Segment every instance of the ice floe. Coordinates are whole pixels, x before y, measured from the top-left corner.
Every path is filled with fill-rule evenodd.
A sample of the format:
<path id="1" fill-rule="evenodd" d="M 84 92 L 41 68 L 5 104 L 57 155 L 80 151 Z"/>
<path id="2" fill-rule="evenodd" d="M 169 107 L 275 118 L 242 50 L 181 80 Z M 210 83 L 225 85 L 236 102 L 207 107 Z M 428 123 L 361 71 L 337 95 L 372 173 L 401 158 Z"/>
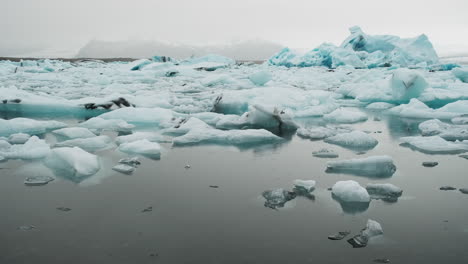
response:
<path id="1" fill-rule="evenodd" d="M 348 148 L 359 150 L 368 150 L 374 148 L 378 143 L 378 141 L 370 135 L 364 132 L 358 130 L 347 133 L 342 133 L 331 137 L 325 138 L 325 142 L 338 145 L 343 147 Z"/>
<path id="2" fill-rule="evenodd" d="M 354 159 L 335 161 L 331 161 L 327 162 L 327 166 L 326 173 L 339 173 L 350 174 L 369 177 L 384 178 L 392 176 L 396 172 L 396 167 L 393 160 L 390 156 L 370 156 L 370 157 L 358 159 Z"/>
<path id="3" fill-rule="evenodd" d="M 161 152 L 161 147 L 158 143 L 154 142 L 150 142 L 149 140 L 145 139 L 142 139 L 138 140 L 121 144 L 118 149 L 123 152 L 131 154 L 138 154 L 147 156 L 151 158 L 158 159 L 160 158 Z"/>

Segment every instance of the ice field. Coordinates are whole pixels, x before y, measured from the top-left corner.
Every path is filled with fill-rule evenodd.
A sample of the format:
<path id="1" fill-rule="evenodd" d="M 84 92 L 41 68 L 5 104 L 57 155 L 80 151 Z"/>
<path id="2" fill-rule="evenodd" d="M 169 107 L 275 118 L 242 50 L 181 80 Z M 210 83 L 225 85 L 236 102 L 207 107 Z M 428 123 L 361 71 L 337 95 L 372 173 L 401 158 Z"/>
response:
<path id="1" fill-rule="evenodd" d="M 162 56 L 128 62 L 36 60 L 0 61 L 0 207 L 3 217 L 0 235 L 6 239 L 0 247 L 8 249 L 0 257 L 0 263 L 26 263 L 32 260 L 61 264 L 71 256 L 83 262 L 120 263 L 340 263 L 371 263 L 388 259 L 393 263 L 464 263 L 468 261 L 466 246 L 468 242 L 468 174 L 464 169 L 468 164 L 468 65 L 441 62 L 426 35 L 405 39 L 394 36 L 371 36 L 354 27 L 340 46 L 325 43 L 303 55 L 285 48 L 262 64 L 239 62 L 217 55 L 177 60 Z"/>

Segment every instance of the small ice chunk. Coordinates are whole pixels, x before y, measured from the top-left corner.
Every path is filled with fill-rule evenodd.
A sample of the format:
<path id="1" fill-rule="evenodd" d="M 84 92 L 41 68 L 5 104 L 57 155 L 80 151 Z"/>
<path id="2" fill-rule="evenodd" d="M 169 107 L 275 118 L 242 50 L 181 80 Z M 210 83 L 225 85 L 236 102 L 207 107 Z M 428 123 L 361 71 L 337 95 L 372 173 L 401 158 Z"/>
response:
<path id="1" fill-rule="evenodd" d="M 83 127 L 71 127 L 69 128 L 64 128 L 52 131 L 52 133 L 65 137 L 69 139 L 84 138 L 89 138 L 97 136 L 88 129 Z"/>
<path id="2" fill-rule="evenodd" d="M 324 149 L 319 149 L 321 150 L 312 152 L 312 155 L 316 157 L 323 158 L 338 158 L 339 155 L 337 153 L 332 150 Z"/>
<path id="3" fill-rule="evenodd" d="M 115 138 L 116 143 L 120 145 L 120 144 L 132 142 L 139 140 L 146 139 L 151 142 L 166 142 L 165 137 L 157 133 L 151 132 L 136 132 L 134 133 L 129 135 L 119 136 Z"/>
<path id="4" fill-rule="evenodd" d="M 23 144 L 27 142 L 31 136 L 29 134 L 21 133 L 17 133 L 9 136 L 8 140 L 10 144 Z"/>
<path id="5" fill-rule="evenodd" d="M 304 180 L 296 179 L 298 180 L 294 180 L 293 184 L 294 186 L 294 190 L 298 193 L 306 193 L 306 194 L 311 192 L 315 189 L 316 183 L 316 181 L 312 180 Z"/>
<path id="6" fill-rule="evenodd" d="M 11 146 L 11 144 L 6 140 L 0 139 L 0 151 L 4 151 L 8 150 Z"/>
<path id="7" fill-rule="evenodd" d="M 25 118 L 16 118 L 8 120 L 2 119 L 0 117 L 0 135 L 8 136 L 12 134 L 19 133 L 27 133 L 31 135 L 38 134 L 43 134 L 49 130 L 66 127 L 66 124 L 56 121 L 41 121 Z"/>
<path id="8" fill-rule="evenodd" d="M 399 197 L 402 195 L 403 190 L 400 188 L 392 184 L 387 183 L 385 184 L 367 184 L 366 189 L 373 200 L 374 199 L 381 199 L 394 201 Z"/>
<path id="9" fill-rule="evenodd" d="M 335 123 L 354 123 L 366 121 L 368 118 L 366 114 L 359 110 L 352 108 L 346 108 L 342 107 L 337 109 L 330 113 L 323 116 L 324 120 Z"/>
<path id="10" fill-rule="evenodd" d="M 294 199 L 294 198 L 298 195 L 294 192 L 287 191 L 281 188 L 272 190 L 265 191 L 261 194 L 266 200 L 263 206 L 273 209 L 282 208 L 289 201 Z"/>
<path id="11" fill-rule="evenodd" d="M 450 142 L 445 140 L 439 136 L 433 136 L 425 137 L 416 136 L 412 137 L 403 137 L 399 139 L 402 141 L 402 146 L 406 146 L 424 153 L 433 154 L 454 154 L 466 152 L 468 151 L 468 145 L 466 144 Z"/>
<path id="12" fill-rule="evenodd" d="M 39 176 L 34 176 L 28 177 L 24 180 L 24 184 L 28 186 L 38 186 L 45 185 L 54 180 L 54 178 L 49 176 L 41 175 L 37 175 Z"/>
<path id="13" fill-rule="evenodd" d="M 373 156 L 365 158 L 359 159 L 355 159 L 336 161 L 328 161 L 327 166 L 326 173 L 337 173 L 352 174 L 361 176 L 374 177 L 381 177 L 383 178 L 392 176 L 396 172 L 396 167 L 393 162 L 393 159 L 389 156 Z"/>
<path id="14" fill-rule="evenodd" d="M 141 162 L 140 162 L 138 157 L 126 157 L 128 158 L 123 158 L 118 161 L 118 163 L 129 165 L 135 167 L 136 167 L 136 166 L 141 164 Z"/>
<path id="15" fill-rule="evenodd" d="M 95 152 L 95 151 L 108 149 L 114 146 L 112 142 L 112 140 L 109 136 L 101 135 L 103 136 L 98 136 L 87 138 L 77 138 L 68 140 L 61 142 L 56 143 L 54 147 L 80 147 L 80 148 L 90 152 Z"/>
<path id="16" fill-rule="evenodd" d="M 366 203 L 370 202 L 370 197 L 366 189 L 360 185 L 355 181 L 350 180 L 346 181 L 339 181 L 334 184 L 332 188 L 332 195 L 337 199 L 342 202 L 349 202 Z"/>
<path id="17" fill-rule="evenodd" d="M 143 140 L 139 140 L 131 142 L 121 144 L 118 149 L 123 152 L 133 154 L 139 154 L 147 156 L 152 158 L 159 159 L 160 157 L 161 151 L 161 147 L 158 143 L 154 142 L 151 142 L 146 139 L 141 139 Z"/>
<path id="18" fill-rule="evenodd" d="M 264 85 L 272 79 L 272 75 L 268 72 L 264 71 L 261 71 L 254 73 L 249 76 L 249 80 L 253 83 L 258 86 L 262 86 Z"/>
<path id="19" fill-rule="evenodd" d="M 341 240 L 350 234 L 350 232 L 348 231 L 341 231 L 336 234 L 328 236 L 328 239 L 333 240 Z"/>
<path id="20" fill-rule="evenodd" d="M 426 161 L 421 164 L 425 167 L 434 167 L 438 165 L 440 163 L 433 161 Z"/>
<path id="21" fill-rule="evenodd" d="M 31 136 L 26 143 L 22 144 L 13 145 L 8 149 L 4 150 L 0 150 L 0 155 L 8 159 L 23 159 L 27 160 L 36 159 L 40 159 L 45 157 L 49 154 L 50 150 L 49 145 L 45 141 L 40 139 L 36 136 Z"/>
<path id="22" fill-rule="evenodd" d="M 361 248 L 367 246 L 368 243 L 371 238 L 383 234 L 383 230 L 380 224 L 376 221 L 369 219 L 367 223 L 365 228 L 359 234 L 348 240 L 348 244 L 349 243 L 355 248 Z"/>
<path id="23" fill-rule="evenodd" d="M 120 172 L 126 174 L 131 174 L 135 169 L 135 167 L 129 165 L 123 164 L 119 164 L 115 166 L 112 169 L 118 172 Z"/>
<path id="24" fill-rule="evenodd" d="M 468 194 L 468 188 L 460 188 L 459 191 L 464 194 Z"/>
<path id="25" fill-rule="evenodd" d="M 411 98 L 415 98 L 419 97 L 428 85 L 423 76 L 417 71 L 403 68 L 401 68 L 394 71 L 391 80 L 392 95 L 394 100 L 404 102 L 408 102 Z"/>
<path id="26" fill-rule="evenodd" d="M 443 186 L 438 189 L 445 191 L 450 191 L 458 189 L 457 188 L 450 186 Z"/>
<path id="27" fill-rule="evenodd" d="M 377 140 L 368 134 L 361 131 L 351 131 L 353 132 L 339 134 L 331 137 L 326 138 L 324 141 L 328 143 L 335 144 L 343 147 L 362 150 L 368 150 L 374 148 L 378 144 Z"/>
<path id="28" fill-rule="evenodd" d="M 65 171 L 75 177 L 80 178 L 90 176 L 96 174 L 100 169 L 100 164 L 97 156 L 87 152 L 82 149 L 78 147 L 61 147 L 52 149 L 51 154 L 46 158 L 45 163 L 49 168 L 55 169 L 59 171 Z"/>

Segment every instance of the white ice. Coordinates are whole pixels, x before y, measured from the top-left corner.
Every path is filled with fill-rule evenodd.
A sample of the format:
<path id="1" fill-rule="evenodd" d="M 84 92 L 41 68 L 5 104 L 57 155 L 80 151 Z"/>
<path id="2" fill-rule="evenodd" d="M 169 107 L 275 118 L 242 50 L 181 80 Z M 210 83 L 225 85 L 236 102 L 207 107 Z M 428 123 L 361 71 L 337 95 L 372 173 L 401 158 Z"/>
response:
<path id="1" fill-rule="evenodd" d="M 89 129 L 82 127 L 67 127 L 69 128 L 64 128 L 52 131 L 54 134 L 68 138 L 68 139 L 85 138 L 95 137 L 96 135 L 89 130 Z"/>
<path id="2" fill-rule="evenodd" d="M 390 156 L 371 156 L 365 158 L 344 160 L 336 161 L 331 161 L 327 162 L 327 172 L 334 173 L 338 173 L 353 174 L 362 176 L 373 177 L 389 177 L 393 175 L 396 171 L 396 167 L 393 160 Z"/>
<path id="3" fill-rule="evenodd" d="M 374 148 L 378 143 L 378 141 L 370 135 L 364 132 L 356 130 L 348 133 L 342 133 L 331 137 L 325 138 L 325 142 L 338 145 L 344 147 L 354 149 L 364 150 L 368 150 Z"/>
<path id="4" fill-rule="evenodd" d="M 351 202 L 366 203 L 370 202 L 370 197 L 366 189 L 360 185 L 355 181 L 350 180 L 346 181 L 339 181 L 334 184 L 332 188 L 332 193 L 339 201 L 344 202 L 353 203 Z"/>
<path id="5" fill-rule="evenodd" d="M 139 154 L 148 156 L 152 158 L 160 158 L 161 152 L 161 147 L 158 143 L 154 142 L 150 142 L 149 140 L 145 139 L 140 139 L 142 140 L 138 140 L 121 144 L 118 149 L 123 152 L 131 154 Z"/>

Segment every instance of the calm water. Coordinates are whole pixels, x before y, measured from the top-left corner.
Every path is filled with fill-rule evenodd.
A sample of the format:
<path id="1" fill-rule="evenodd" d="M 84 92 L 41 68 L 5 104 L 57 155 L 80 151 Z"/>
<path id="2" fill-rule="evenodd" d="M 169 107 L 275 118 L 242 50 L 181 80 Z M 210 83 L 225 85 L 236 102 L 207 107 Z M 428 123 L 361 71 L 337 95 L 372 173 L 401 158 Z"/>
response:
<path id="1" fill-rule="evenodd" d="M 358 157 L 382 154 L 393 156 L 398 171 L 390 178 L 379 180 L 356 176 L 325 173 L 327 159 L 314 158 L 311 153 L 324 147 L 337 151 L 342 159 L 357 157 L 355 152 L 319 141 L 311 141 L 294 136 L 281 145 L 239 149 L 234 147 L 204 146 L 173 148 L 166 143 L 161 160 L 141 159 L 142 163 L 131 176 L 109 170 L 124 154 L 111 150 L 99 152 L 106 168 L 97 175 L 78 183 L 59 177 L 53 182 L 41 187 L 26 187 L 23 183 L 26 176 L 20 167 L 31 163 L 20 161 L 0 162 L 0 263 L 182 263 L 372 263 L 375 258 L 389 258 L 392 263 L 468 263 L 468 196 L 456 191 L 439 191 L 440 186 L 468 187 L 468 161 L 455 155 L 426 155 L 398 145 L 398 137 L 416 134 L 418 121 L 384 117 L 379 121 L 373 121 L 372 116 L 368 122 L 353 126 L 370 132 L 380 142 L 376 148 Z M 344 213 L 339 203 L 333 200 L 327 188 L 332 186 L 337 180 L 355 180 L 364 185 L 369 182 L 393 183 L 405 191 L 396 204 L 373 200 L 365 212 Z M 313 179 L 317 181 L 314 200 L 299 197 L 286 204 L 285 208 L 274 210 L 264 207 L 261 193 L 266 190 L 279 187 L 291 189 L 293 179 Z M 326 237 L 339 231 L 349 230 L 353 236 L 363 228 L 369 218 L 380 222 L 384 230 L 384 236 L 372 240 L 366 248 L 354 249 L 345 241 L 331 241 Z M 438 161 L 439 165 L 433 168 L 425 168 L 420 164 L 424 161 Z M 34 225 L 37 229 L 26 231 L 17 230 L 22 225 Z M 62 206 L 72 208 L 68 213 L 55 209 Z M 51 144 L 55 139 L 50 135 L 44 135 Z M 140 212 L 150 206 L 154 207 L 152 212 Z M 190 163 L 191 169 L 183 168 Z M 220 188 L 209 188 L 216 184 Z"/>

